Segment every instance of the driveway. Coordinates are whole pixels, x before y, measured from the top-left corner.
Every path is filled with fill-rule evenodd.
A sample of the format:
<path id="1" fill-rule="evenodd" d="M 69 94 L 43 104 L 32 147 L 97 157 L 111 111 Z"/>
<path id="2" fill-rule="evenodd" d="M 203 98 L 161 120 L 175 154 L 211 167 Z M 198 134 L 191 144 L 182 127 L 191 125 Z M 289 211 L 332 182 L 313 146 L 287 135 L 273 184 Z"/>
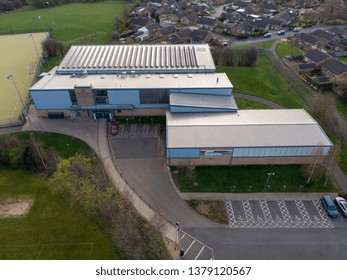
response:
<path id="1" fill-rule="evenodd" d="M 114 159 L 114 162 L 122 176 L 141 198 L 145 201 L 157 212 L 173 224 L 179 222 L 182 227 L 223 227 L 204 217 L 196 212 L 180 197 L 172 186 L 169 178 L 164 156 L 161 148 L 164 144 L 161 140 L 166 138 L 161 135 L 148 135 L 139 124 L 134 129 L 139 132 L 126 135 L 120 132 L 119 135 L 110 138 L 110 142 Z M 125 125 L 124 132 L 129 130 L 129 125 Z"/>

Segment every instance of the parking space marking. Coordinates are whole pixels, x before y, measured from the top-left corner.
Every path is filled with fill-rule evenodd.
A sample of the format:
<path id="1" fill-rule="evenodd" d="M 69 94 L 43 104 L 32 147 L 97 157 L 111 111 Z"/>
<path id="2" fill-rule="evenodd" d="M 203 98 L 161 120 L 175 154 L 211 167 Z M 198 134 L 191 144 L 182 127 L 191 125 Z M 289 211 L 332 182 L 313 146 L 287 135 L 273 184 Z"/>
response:
<path id="1" fill-rule="evenodd" d="M 119 131 L 116 137 L 120 138 L 125 137 L 155 137 L 159 136 L 160 130 L 160 125 L 154 124 L 119 124 Z"/>
<path id="2" fill-rule="evenodd" d="M 203 246 L 197 255 L 194 260 L 198 259 L 202 252 L 205 248 L 205 246 Z"/>
<path id="3" fill-rule="evenodd" d="M 333 228 L 334 226 L 332 222 L 325 212 L 319 201 L 303 201 L 299 200 L 295 201 L 287 201 L 281 200 L 275 201 L 271 201 L 271 207 L 275 207 L 281 211 L 281 217 L 272 214 L 268 201 L 263 200 L 257 201 L 251 201 L 245 200 L 241 202 L 245 215 L 245 219 L 235 218 L 235 212 L 234 207 L 239 208 L 240 201 L 226 201 L 225 205 L 229 220 L 229 226 L 237 228 Z M 259 207 L 255 207 L 255 202 L 260 204 L 261 213 L 259 213 Z M 314 208 L 304 206 L 309 202 Z M 240 212 L 240 208 L 236 211 Z M 309 213 L 310 211 L 315 213 Z"/>

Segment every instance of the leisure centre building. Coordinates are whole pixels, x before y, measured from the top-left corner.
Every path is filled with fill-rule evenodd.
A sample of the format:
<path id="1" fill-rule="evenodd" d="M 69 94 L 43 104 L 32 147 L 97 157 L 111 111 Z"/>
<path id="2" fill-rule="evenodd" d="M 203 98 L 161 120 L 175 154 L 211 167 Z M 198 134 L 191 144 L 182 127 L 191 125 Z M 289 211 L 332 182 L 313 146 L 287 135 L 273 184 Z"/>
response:
<path id="1" fill-rule="evenodd" d="M 39 117 L 60 118 L 67 117 L 74 118 L 83 117 L 106 118 L 110 119 L 124 117 L 166 115 L 166 156 L 168 165 L 232 165 L 255 164 L 299 164 L 311 162 L 313 157 L 327 155 L 332 144 L 317 122 L 304 109 L 262 110 L 238 110 L 233 94 L 233 86 L 225 73 L 217 73 L 208 45 L 200 44 L 185 45 L 121 45 L 99 46 L 72 46 L 59 66 L 54 68 L 48 73 L 42 73 L 40 80 L 30 88 L 30 93 Z"/>

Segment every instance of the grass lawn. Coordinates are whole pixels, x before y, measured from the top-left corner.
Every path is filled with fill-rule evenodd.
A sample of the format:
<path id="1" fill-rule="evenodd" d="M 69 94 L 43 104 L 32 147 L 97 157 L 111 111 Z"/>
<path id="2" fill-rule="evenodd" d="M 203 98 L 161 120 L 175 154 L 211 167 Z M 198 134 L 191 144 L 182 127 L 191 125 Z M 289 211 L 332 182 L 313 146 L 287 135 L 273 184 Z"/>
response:
<path id="1" fill-rule="evenodd" d="M 272 45 L 274 42 L 274 40 L 269 40 L 271 41 L 265 41 L 257 44 L 258 49 L 259 48 L 266 49 L 270 49 Z"/>
<path id="2" fill-rule="evenodd" d="M 273 108 L 265 104 L 255 101 L 242 98 L 236 98 L 236 102 L 239 109 L 270 109 Z"/>
<path id="3" fill-rule="evenodd" d="M 188 200 L 187 203 L 198 212 L 209 219 L 221 224 L 228 224 L 228 217 L 226 211 L 225 206 L 223 201 L 212 201 L 192 200 Z"/>
<path id="4" fill-rule="evenodd" d="M 341 62 L 345 63 L 346 65 L 347 63 L 347 57 L 338 57 L 337 59 Z"/>
<path id="5" fill-rule="evenodd" d="M 293 56 L 300 55 L 302 54 L 299 48 L 297 47 L 281 41 L 276 46 L 276 52 L 278 56 L 282 59 L 283 58 L 287 55 Z"/>
<path id="6" fill-rule="evenodd" d="M 347 104 L 344 103 L 338 99 L 336 99 L 336 106 L 339 111 L 342 115 L 346 121 L 347 123 Z"/>
<path id="7" fill-rule="evenodd" d="M 56 29 L 53 32 L 53 38 L 64 42 L 65 46 L 69 46 L 73 44 L 106 44 L 110 43 L 110 34 L 115 26 L 114 21 L 115 17 L 122 17 L 123 9 L 133 4 L 129 1 L 107 1 L 95 3 L 75 3 L 62 5 L 44 9 L 37 9 L 33 7 L 26 7 L 12 11 L 8 14 L 0 17 L 0 34 L 11 33 L 15 32 L 22 33 L 34 32 L 39 30 L 41 31 L 48 28 L 53 27 L 53 18 L 54 20 Z M 41 15 L 41 21 L 37 18 Z"/>
<path id="8" fill-rule="evenodd" d="M 55 149 L 61 157 L 66 158 L 73 156 L 77 153 L 88 154 L 90 153 L 91 149 L 85 142 L 76 138 L 66 135 L 56 133 L 38 132 L 20 132 L 14 134 L 21 139 L 29 139 L 30 133 L 36 139 L 37 139 L 43 143 L 46 148 L 51 147 Z"/>
<path id="9" fill-rule="evenodd" d="M 72 208 L 63 198 L 53 192 L 47 178 L 21 170 L 13 170 L 1 167 L 0 172 L 0 201 L 8 199 L 30 199 L 34 200 L 33 205 L 27 216 L 16 218 L 0 218 L 0 259 L 30 259 L 34 260 L 51 259 L 117 259 L 121 258 L 116 249 L 109 235 L 102 224 L 97 222 L 95 218 L 91 218 L 83 215 L 79 209 Z"/>
<path id="10" fill-rule="evenodd" d="M 269 60 L 265 55 L 258 56 L 257 66 L 253 67 L 217 66 L 217 71 L 226 73 L 233 84 L 235 92 L 243 93 L 258 96 L 272 101 L 286 108 L 304 108 L 305 104 L 304 100 L 299 95 L 292 87 L 289 88 L 287 83 L 281 74 L 276 71 Z"/>
<path id="11" fill-rule="evenodd" d="M 307 180 L 303 176 L 300 165 L 268 165 L 264 166 L 234 166 L 230 167 L 222 166 L 210 166 L 212 167 L 202 166 L 196 167 L 192 180 L 186 173 L 186 168 L 171 168 L 179 170 L 178 174 L 173 174 L 175 180 L 180 188 L 182 192 L 235 192 L 239 193 L 248 192 L 263 192 L 268 177 L 266 173 L 276 173 L 271 178 L 268 184 L 270 187 L 269 192 L 298 192 L 300 185 L 304 186 L 304 192 L 318 192 L 337 191 L 336 185 L 329 180 L 326 188 L 324 185 L 325 178 L 316 183 L 305 184 Z M 193 182 L 197 182 L 199 186 L 193 186 Z"/>

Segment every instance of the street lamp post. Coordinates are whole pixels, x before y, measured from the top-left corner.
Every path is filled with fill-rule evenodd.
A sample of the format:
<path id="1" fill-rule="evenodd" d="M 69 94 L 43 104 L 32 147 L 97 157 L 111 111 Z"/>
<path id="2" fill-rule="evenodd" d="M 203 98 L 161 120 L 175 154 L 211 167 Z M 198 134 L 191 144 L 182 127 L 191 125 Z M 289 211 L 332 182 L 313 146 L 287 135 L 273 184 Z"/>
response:
<path id="1" fill-rule="evenodd" d="M 38 20 L 40 20 L 44 31 L 48 32 L 48 29 L 47 29 L 45 24 L 41 15 L 39 15 L 38 18 Z"/>
<path id="2" fill-rule="evenodd" d="M 29 36 L 32 40 L 34 46 L 38 59 L 40 63 L 41 66 L 42 64 L 42 62 L 36 46 L 34 39 L 32 34 L 29 34 Z"/>
<path id="3" fill-rule="evenodd" d="M 29 115 L 27 109 L 26 111 L 25 105 L 20 95 L 19 91 L 15 82 L 12 74 L 9 74 L 7 77 L 7 79 L 11 79 L 15 88 L 17 94 L 22 104 L 25 115 L 28 119 L 30 124 L 32 125 L 32 123 Z"/>
<path id="4" fill-rule="evenodd" d="M 49 1 L 46 1 L 46 3 L 48 6 L 50 15 L 52 19 L 53 29 L 54 30 L 56 30 L 55 24 L 54 17 L 51 12 L 51 8 L 50 3 Z"/>
<path id="5" fill-rule="evenodd" d="M 176 222 L 175 229 L 176 227 L 176 238 L 175 242 L 176 240 L 175 245 L 176 243 L 175 248 L 176 250 L 176 246 L 179 245 L 178 243 L 179 239 L 179 236 L 180 226 L 179 222 Z"/>
<path id="6" fill-rule="evenodd" d="M 264 189 L 265 191 L 267 187 L 271 176 L 275 175 L 275 173 L 267 173 L 268 176 Z"/>

